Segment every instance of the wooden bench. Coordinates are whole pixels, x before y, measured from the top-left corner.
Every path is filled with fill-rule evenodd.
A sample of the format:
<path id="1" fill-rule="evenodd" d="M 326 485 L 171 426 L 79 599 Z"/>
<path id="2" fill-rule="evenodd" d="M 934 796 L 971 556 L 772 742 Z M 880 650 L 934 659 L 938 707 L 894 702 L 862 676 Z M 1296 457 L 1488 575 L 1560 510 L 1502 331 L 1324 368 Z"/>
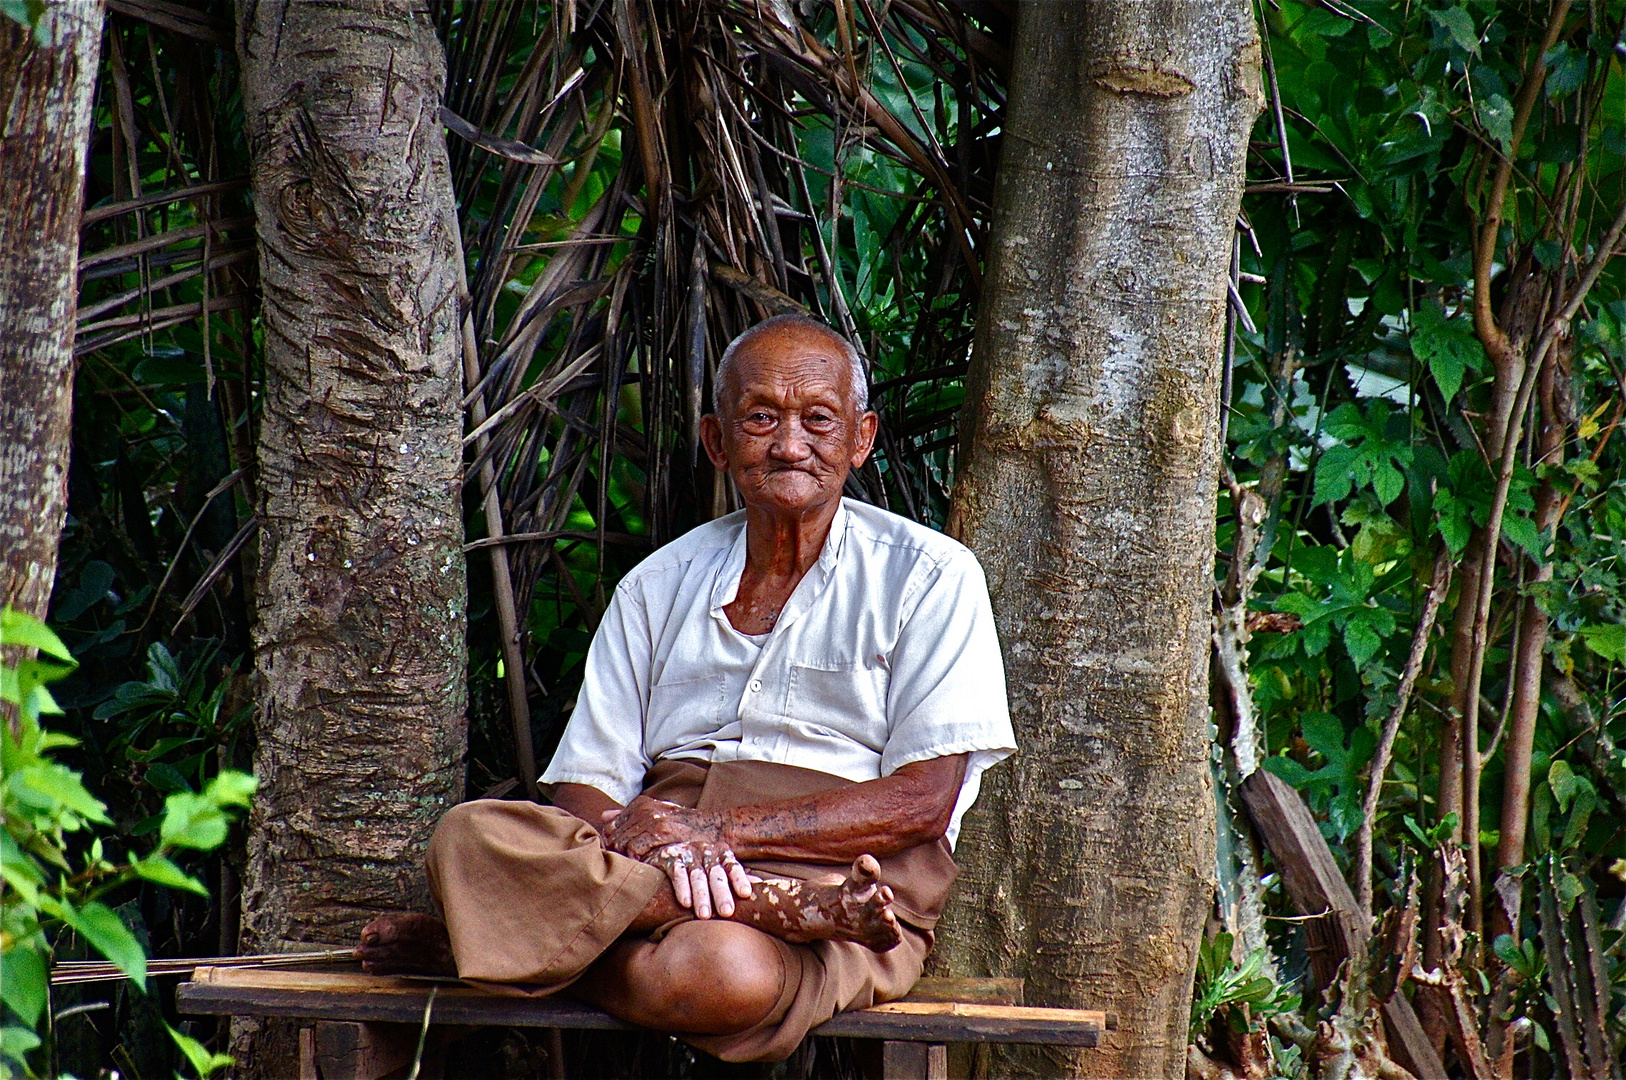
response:
<path id="1" fill-rule="evenodd" d="M 595 1007 L 560 997 L 529 998 L 490 993 L 458 981 L 370 976 L 357 971 L 200 967 L 177 990 L 178 1011 L 189 1014 L 293 1018 L 305 1022 L 300 1029 L 300 1080 L 373 1080 L 411 1065 L 423 1025 L 506 1026 L 555 1029 L 637 1030 Z M 840 1014 L 814 1030 L 813 1034 L 882 1040 L 882 1074 L 888 1080 L 947 1078 L 947 1043 L 1028 1043 L 1094 1048 L 1103 1030 L 1116 1030 L 1116 1017 L 1100 1011 L 1023 1007 L 1021 979 L 925 979 L 903 1000 Z M 555 1076 L 561 1076 L 555 1040 Z"/>

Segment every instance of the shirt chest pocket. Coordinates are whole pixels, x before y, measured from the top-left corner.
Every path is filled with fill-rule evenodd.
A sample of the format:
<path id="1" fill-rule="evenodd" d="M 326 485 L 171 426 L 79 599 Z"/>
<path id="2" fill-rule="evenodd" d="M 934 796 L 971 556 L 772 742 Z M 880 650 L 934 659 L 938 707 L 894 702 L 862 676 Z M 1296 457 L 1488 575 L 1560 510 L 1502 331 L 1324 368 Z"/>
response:
<path id="1" fill-rule="evenodd" d="M 838 732 L 878 752 L 884 748 L 887 736 L 887 714 L 888 671 L 883 667 L 865 665 L 860 661 L 831 660 L 791 664 L 784 713 L 787 717 Z"/>
<path id="2" fill-rule="evenodd" d="M 651 687 L 645 731 L 662 733 L 675 737 L 712 732 L 732 717 L 723 717 L 723 705 L 725 698 L 725 677 L 721 675 L 706 675 L 700 677 L 661 682 Z"/>

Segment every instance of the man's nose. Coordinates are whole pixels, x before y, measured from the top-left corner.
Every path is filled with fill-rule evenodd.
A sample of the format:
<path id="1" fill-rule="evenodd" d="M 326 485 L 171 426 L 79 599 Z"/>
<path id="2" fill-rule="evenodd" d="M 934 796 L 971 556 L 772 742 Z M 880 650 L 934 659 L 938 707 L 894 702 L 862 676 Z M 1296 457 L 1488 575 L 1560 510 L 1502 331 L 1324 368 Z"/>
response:
<path id="1" fill-rule="evenodd" d="M 776 459 L 798 463 L 811 455 L 810 438 L 798 419 L 791 418 L 777 426 L 774 439 L 770 445 L 770 451 Z"/>

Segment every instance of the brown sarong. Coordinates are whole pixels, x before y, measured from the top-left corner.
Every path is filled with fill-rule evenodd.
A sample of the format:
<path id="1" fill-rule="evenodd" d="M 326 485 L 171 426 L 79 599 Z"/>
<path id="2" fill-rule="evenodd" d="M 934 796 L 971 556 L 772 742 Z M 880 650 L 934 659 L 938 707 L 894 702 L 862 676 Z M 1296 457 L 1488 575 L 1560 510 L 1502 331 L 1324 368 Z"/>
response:
<path id="1" fill-rule="evenodd" d="M 662 870 L 603 849 L 595 829 L 560 809 L 523 802 L 481 800 L 456 806 L 441 822 L 430 845 L 427 860 L 430 886 L 447 924 L 460 976 L 499 992 L 535 995 L 555 992 L 573 983 L 626 929 L 668 880 Z M 933 930 L 957 871 L 944 840 L 881 859 L 881 880 L 893 889 L 904 940 L 889 952 L 877 953 L 858 943 L 827 941 L 796 946 L 773 939 L 782 951 L 786 977 L 779 1001 L 761 1025 L 729 1036 L 682 1035 L 690 1043 L 727 1061 L 783 1060 L 811 1030 L 838 1012 L 903 997 L 918 979 L 934 939 Z M 710 810 L 773 802 L 846 786 L 853 782 L 811 770 L 771 763 L 661 761 L 645 776 L 645 795 Z M 803 863 L 749 861 L 753 874 L 839 882 L 847 867 Z"/>

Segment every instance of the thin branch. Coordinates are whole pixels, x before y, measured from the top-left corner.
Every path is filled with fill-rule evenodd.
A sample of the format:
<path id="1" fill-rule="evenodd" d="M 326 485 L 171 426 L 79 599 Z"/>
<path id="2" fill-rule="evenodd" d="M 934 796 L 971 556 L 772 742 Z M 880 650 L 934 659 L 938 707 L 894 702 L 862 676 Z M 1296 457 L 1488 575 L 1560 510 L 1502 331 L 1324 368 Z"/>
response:
<path id="1" fill-rule="evenodd" d="M 1425 605 L 1412 640 L 1410 651 L 1397 690 L 1397 699 L 1385 721 L 1379 743 L 1369 771 L 1368 784 L 1363 805 L 1363 819 L 1356 838 L 1356 864 L 1358 908 L 1370 921 L 1372 915 L 1373 891 L 1372 873 L 1374 824 L 1385 776 L 1391 760 L 1398 729 L 1417 679 L 1420 675 L 1439 607 L 1449 586 L 1453 567 L 1448 550 L 1442 550 L 1435 560 Z"/>

